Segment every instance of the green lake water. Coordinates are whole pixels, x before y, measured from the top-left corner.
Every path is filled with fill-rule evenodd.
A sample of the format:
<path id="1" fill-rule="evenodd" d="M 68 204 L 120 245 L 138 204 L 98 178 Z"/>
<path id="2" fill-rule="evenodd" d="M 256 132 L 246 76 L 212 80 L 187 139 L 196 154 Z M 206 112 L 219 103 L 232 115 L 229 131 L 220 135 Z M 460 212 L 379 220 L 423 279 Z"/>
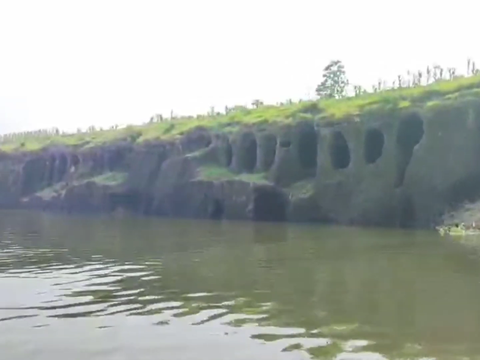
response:
<path id="1" fill-rule="evenodd" d="M 465 242 L 438 236 L 435 232 L 345 228 L 305 225 L 128 218 L 73 216 L 23 212 L 0 212 L 0 360 L 7 360 L 131 360 L 156 359 L 192 360 L 349 359 L 413 359 L 417 358 L 462 359 L 480 358 L 480 240 Z"/>

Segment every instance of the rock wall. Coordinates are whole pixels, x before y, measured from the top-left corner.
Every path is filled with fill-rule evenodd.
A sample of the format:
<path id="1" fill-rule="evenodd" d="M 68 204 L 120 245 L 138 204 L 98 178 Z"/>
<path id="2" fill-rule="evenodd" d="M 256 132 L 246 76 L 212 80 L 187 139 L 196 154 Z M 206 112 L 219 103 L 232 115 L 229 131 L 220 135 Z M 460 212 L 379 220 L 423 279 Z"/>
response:
<path id="1" fill-rule="evenodd" d="M 480 99 L 454 99 L 417 108 L 369 111 L 350 121 L 323 123 L 301 120 L 285 124 L 246 126 L 231 134 L 212 132 L 202 127 L 176 140 L 140 144 L 118 143 L 89 149 L 51 148 L 39 153 L 3 154 L 0 158 L 0 206 L 35 208 L 64 211 L 111 212 L 121 209 L 144 215 L 213 219 L 232 219 L 262 221 L 309 221 L 395 227 L 429 227 L 438 222 L 443 214 L 465 201 L 480 198 Z M 108 174 L 124 174 L 120 181 L 103 181 Z"/>

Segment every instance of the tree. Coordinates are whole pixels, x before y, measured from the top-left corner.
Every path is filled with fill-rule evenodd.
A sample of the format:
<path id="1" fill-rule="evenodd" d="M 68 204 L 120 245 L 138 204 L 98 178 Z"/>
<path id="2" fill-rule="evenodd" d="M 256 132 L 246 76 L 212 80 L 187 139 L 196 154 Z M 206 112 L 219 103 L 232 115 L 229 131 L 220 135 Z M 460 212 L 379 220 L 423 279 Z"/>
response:
<path id="1" fill-rule="evenodd" d="M 346 89 L 348 85 L 348 81 L 343 63 L 339 60 L 334 60 L 329 63 L 323 70 L 323 81 L 317 86 L 315 91 L 317 95 L 321 98 L 333 98 L 338 99 L 346 96 Z"/>
<path id="2" fill-rule="evenodd" d="M 260 100 L 257 99 L 252 101 L 252 105 L 254 108 L 258 108 L 262 106 L 263 106 L 263 102 Z"/>

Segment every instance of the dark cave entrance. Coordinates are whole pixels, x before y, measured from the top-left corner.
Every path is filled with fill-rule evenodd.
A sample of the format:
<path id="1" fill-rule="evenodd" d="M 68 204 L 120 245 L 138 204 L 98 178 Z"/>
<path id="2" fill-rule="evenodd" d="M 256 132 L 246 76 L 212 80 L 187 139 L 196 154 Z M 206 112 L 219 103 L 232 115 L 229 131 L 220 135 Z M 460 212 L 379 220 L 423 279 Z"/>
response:
<path id="1" fill-rule="evenodd" d="M 284 193 L 280 190 L 270 186 L 258 186 L 254 188 L 253 195 L 253 211 L 252 216 L 254 221 L 260 221 L 281 222 L 286 221 L 287 215 L 287 201 Z"/>
<path id="2" fill-rule="evenodd" d="M 38 191 L 45 187 L 44 186 L 48 179 L 49 164 L 48 160 L 42 157 L 37 157 L 26 161 L 22 168 L 22 172 L 20 182 L 20 192 L 21 196 L 29 195 Z"/>
<path id="3" fill-rule="evenodd" d="M 79 165 L 80 163 L 80 159 L 78 155 L 74 154 L 71 157 L 71 166 L 75 168 L 76 171 L 76 169 Z"/>
<path id="4" fill-rule="evenodd" d="M 365 135 L 364 144 L 364 159 L 367 164 L 373 164 L 382 156 L 385 139 L 383 132 L 378 129 L 372 128 L 374 129 L 368 129 Z"/>
<path id="5" fill-rule="evenodd" d="M 52 154 L 49 158 L 48 162 L 47 177 L 46 182 L 46 186 L 49 187 L 53 185 L 54 181 L 55 170 L 56 164 L 56 157 L 53 155 Z"/>
<path id="6" fill-rule="evenodd" d="M 334 169 L 344 169 L 348 167 L 351 161 L 350 150 L 347 141 L 345 137 L 341 131 L 336 131 L 332 134 L 330 143 L 329 150 L 331 161 L 331 163 Z"/>
<path id="7" fill-rule="evenodd" d="M 279 146 L 282 148 L 290 148 L 291 144 L 291 141 L 287 139 L 281 139 L 279 143 Z"/>
<path id="8" fill-rule="evenodd" d="M 227 141 L 225 148 L 225 163 L 226 167 L 230 167 L 232 162 L 233 156 L 233 150 L 230 141 Z"/>
<path id="9" fill-rule="evenodd" d="M 257 142 L 254 134 L 250 132 L 242 135 L 240 143 L 240 147 L 241 155 L 240 159 L 241 161 L 240 165 L 242 170 L 248 172 L 253 172 L 256 166 L 257 160 Z"/>
<path id="10" fill-rule="evenodd" d="M 298 157 L 300 162 L 300 164 L 303 168 L 308 169 L 316 168 L 317 164 L 317 134 L 313 125 L 309 124 L 301 128 L 299 135 Z"/>
<path id="11" fill-rule="evenodd" d="M 456 181 L 447 188 L 447 191 L 445 191 L 445 202 L 449 207 L 453 207 L 463 202 L 472 202 L 476 200 L 480 195 L 480 188 L 478 185 L 480 182 L 480 173 L 477 173 L 460 179 Z"/>
<path id="12" fill-rule="evenodd" d="M 106 164 L 107 171 L 112 172 L 120 168 L 123 164 L 125 160 L 126 156 L 126 155 L 125 151 L 119 150 L 118 150 L 108 154 Z M 101 162 L 105 162 L 103 156 L 99 155 L 99 158 Z M 105 167 L 103 164 L 102 167 Z"/>
<path id="13" fill-rule="evenodd" d="M 224 210 L 224 205 L 222 201 L 218 199 L 213 199 L 209 207 L 209 211 L 208 215 L 210 219 L 215 220 L 221 220 L 223 217 L 225 209 Z"/>
<path id="14" fill-rule="evenodd" d="M 67 156 L 64 154 L 60 154 L 58 161 L 57 177 L 57 181 L 62 181 L 67 172 L 68 162 Z"/>
<path id="15" fill-rule="evenodd" d="M 263 144 L 263 152 L 262 157 L 263 155 L 262 164 L 262 169 L 263 171 L 267 171 L 273 166 L 275 159 L 276 156 L 277 138 L 274 134 L 267 134 L 269 135 L 264 135 Z"/>
<path id="16" fill-rule="evenodd" d="M 108 200 L 109 211 L 112 212 L 118 209 L 122 209 L 136 213 L 141 212 L 143 203 L 143 194 L 137 191 L 127 191 L 125 192 L 112 192 L 108 194 Z"/>
<path id="17" fill-rule="evenodd" d="M 416 214 L 415 207 L 413 203 L 412 198 L 408 196 L 401 199 L 399 206 L 399 210 L 398 225 L 401 228 L 411 228 L 415 227 L 416 221 Z"/>
<path id="18" fill-rule="evenodd" d="M 412 157 L 414 147 L 420 142 L 424 135 L 423 119 L 416 113 L 411 113 L 402 119 L 398 127 L 396 139 L 396 170 L 395 189 L 403 185 L 405 174 Z"/>
<path id="19" fill-rule="evenodd" d="M 206 148 L 210 147 L 211 146 L 213 141 L 211 136 L 210 134 L 206 134 L 204 141 L 204 143 L 203 147 Z"/>

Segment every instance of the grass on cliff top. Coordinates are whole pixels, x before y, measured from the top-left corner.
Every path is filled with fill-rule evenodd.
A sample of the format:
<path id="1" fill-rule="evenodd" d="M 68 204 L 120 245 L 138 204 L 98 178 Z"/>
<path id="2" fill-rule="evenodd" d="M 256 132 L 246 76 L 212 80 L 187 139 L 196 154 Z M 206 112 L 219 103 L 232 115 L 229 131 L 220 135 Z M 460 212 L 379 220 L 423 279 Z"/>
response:
<path id="1" fill-rule="evenodd" d="M 213 130 L 232 131 L 243 125 L 267 124 L 273 122 L 287 122 L 304 119 L 316 119 L 320 121 L 347 120 L 368 110 L 381 109 L 407 108 L 413 105 L 422 104 L 448 97 L 454 98 L 462 93 L 479 95 L 480 89 L 480 75 L 459 78 L 452 80 L 443 80 L 424 86 L 392 89 L 374 93 L 369 93 L 359 96 L 336 100 L 306 101 L 279 106 L 265 105 L 255 109 L 240 107 L 226 114 L 211 116 L 186 117 L 155 123 L 151 123 L 114 130 L 113 129 L 65 135 L 48 135 L 19 134 L 7 139 L 3 139 L 0 144 L 0 150 L 7 151 L 35 151 L 49 146 L 58 145 L 89 147 L 120 140 L 139 142 L 150 140 L 174 138 L 199 127 L 205 127 Z"/>

